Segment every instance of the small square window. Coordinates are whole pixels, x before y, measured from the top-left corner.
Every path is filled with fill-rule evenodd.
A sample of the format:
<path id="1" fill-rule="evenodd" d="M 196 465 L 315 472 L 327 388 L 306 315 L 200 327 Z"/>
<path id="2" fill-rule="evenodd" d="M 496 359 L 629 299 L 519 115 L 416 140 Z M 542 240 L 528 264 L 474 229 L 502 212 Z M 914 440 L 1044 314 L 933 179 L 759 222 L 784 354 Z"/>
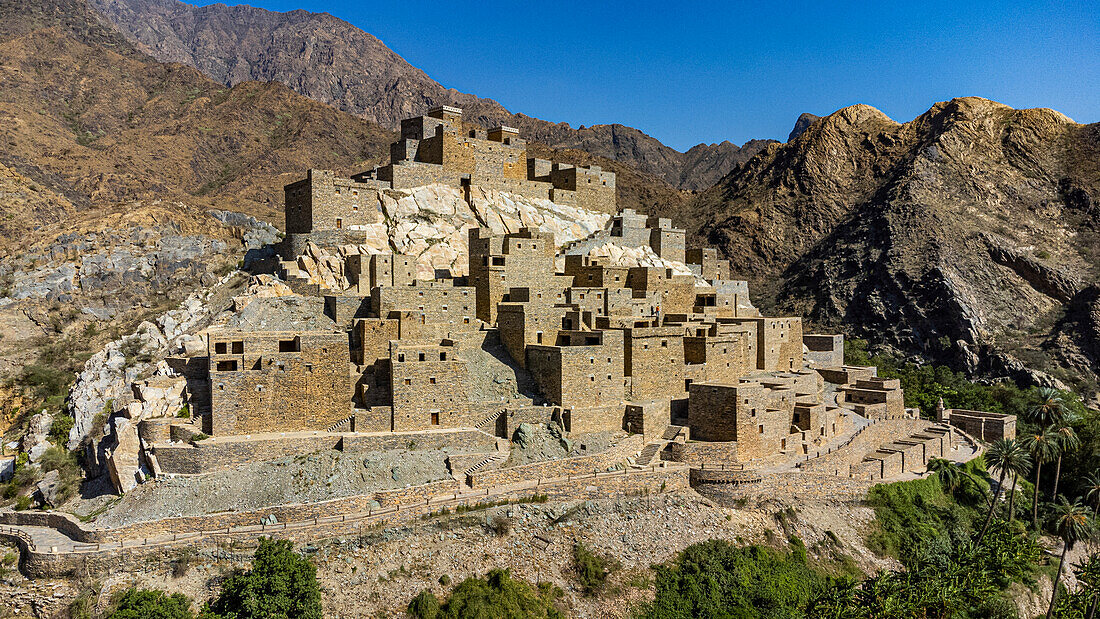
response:
<path id="1" fill-rule="evenodd" d="M 430 377 L 429 380 L 429 384 L 433 384 L 432 385 L 436 384 L 436 378 L 434 377 Z"/>
<path id="2" fill-rule="evenodd" d="M 407 385 L 411 385 L 411 380 L 410 378 L 406 378 L 405 380 L 404 378 L 404 384 Z"/>

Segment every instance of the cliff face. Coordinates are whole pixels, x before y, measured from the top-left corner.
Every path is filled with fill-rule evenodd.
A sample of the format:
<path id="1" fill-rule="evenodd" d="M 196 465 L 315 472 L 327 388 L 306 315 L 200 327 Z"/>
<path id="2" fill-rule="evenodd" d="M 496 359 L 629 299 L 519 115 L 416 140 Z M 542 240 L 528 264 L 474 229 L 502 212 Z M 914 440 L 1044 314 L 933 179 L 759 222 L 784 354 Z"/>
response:
<path id="1" fill-rule="evenodd" d="M 135 46 L 161 61 L 188 64 L 227 86 L 251 80 L 280 82 L 299 93 L 394 130 L 401 120 L 443 103 L 464 108 L 466 118 L 483 125 L 507 124 L 519 128 L 525 137 L 559 149 L 580 149 L 594 155 L 621 161 L 684 190 L 704 190 L 771 141 L 754 140 L 741 147 L 728 143 L 695 146 L 687 154 L 677 151 L 636 129 L 616 124 L 575 129 L 562 122 L 557 124 L 509 112 L 497 102 L 443 87 L 371 35 L 331 15 L 297 11 L 277 13 L 246 6 L 213 5 L 197 7 L 174 0 L 93 0 L 93 6 L 117 27 Z"/>
<path id="2" fill-rule="evenodd" d="M 1017 110 L 980 98 L 964 98 L 938 104 L 912 122 L 898 124 L 870 106 L 851 106 L 810 124 L 793 142 L 769 147 L 697 199 L 692 208 L 698 233 L 722 246 L 738 272 L 759 284 L 768 306 L 853 332 L 904 353 L 918 353 L 974 372 L 1050 381 L 1023 369 L 1019 361 L 1092 391 L 1100 368 L 1100 305 L 1097 301 L 1100 272 L 1100 125 L 1078 125 L 1059 113 L 1044 109 Z"/>

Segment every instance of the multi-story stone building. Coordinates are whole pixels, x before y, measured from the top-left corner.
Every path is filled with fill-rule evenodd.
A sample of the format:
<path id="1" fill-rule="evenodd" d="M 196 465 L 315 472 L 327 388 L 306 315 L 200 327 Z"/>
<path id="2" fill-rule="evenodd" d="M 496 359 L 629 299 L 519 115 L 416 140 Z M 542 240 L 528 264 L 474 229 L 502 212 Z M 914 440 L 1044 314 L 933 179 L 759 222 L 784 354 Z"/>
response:
<path id="1" fill-rule="evenodd" d="M 905 415 L 897 385 L 843 365 L 843 341 L 832 336 L 803 336 L 800 318 L 761 316 L 750 300 L 747 282 L 730 279 L 730 264 L 710 248 L 685 248 L 685 234 L 670 221 L 625 210 L 611 218 L 608 228 L 567 247 L 557 247 L 553 235 L 525 228 L 500 235 L 478 227 L 468 230 L 469 277 L 418 281 L 415 259 L 398 253 L 347 255 L 341 269 L 348 288 L 325 295 L 268 298 L 228 327 L 209 332 L 209 408 L 202 411 L 205 429 L 216 436 L 298 431 L 396 433 L 467 431 L 507 432 L 517 419 L 555 421 L 572 434 L 631 431 L 657 441 L 671 425 L 687 426 L 693 439 L 725 450 L 724 460 L 749 460 L 808 450 L 835 437 L 840 419 L 837 405 L 824 403 L 824 377 L 842 381 L 840 403 L 873 417 Z M 305 240 L 342 242 L 356 227 L 377 221 L 381 214 L 365 207 L 365 193 L 437 182 L 462 187 L 476 185 L 614 212 L 614 176 L 595 168 L 579 168 L 526 158 L 525 142 L 507 126 L 487 131 L 463 125 L 460 110 L 444 107 L 402 123 L 401 139 L 391 147 L 391 164 L 345 180 L 319 169 L 286 188 L 287 250 L 293 253 Z M 648 266 L 617 263 L 589 252 L 608 243 L 650 250 Z"/>

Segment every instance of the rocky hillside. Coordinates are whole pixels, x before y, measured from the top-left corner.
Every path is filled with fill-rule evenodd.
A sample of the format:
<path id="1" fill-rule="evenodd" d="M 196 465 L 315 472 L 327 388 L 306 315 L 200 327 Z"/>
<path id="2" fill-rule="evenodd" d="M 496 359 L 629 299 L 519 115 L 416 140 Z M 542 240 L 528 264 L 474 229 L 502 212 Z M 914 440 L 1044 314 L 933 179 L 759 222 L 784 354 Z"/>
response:
<path id="1" fill-rule="evenodd" d="M 332 15 L 298 10 L 283 14 L 245 6 L 213 5 L 198 7 L 175 0 L 92 0 L 95 7 L 141 49 L 161 61 L 189 64 L 222 83 L 232 85 L 251 80 L 280 82 L 304 95 L 375 122 L 390 129 L 398 128 L 400 120 L 442 103 L 463 107 L 469 119 L 484 125 L 507 124 L 519 128 L 525 136 L 556 148 L 581 150 L 625 163 L 683 189 L 702 191 L 771 141 L 753 140 L 740 147 L 731 143 L 701 144 L 683 154 L 634 128 L 616 124 L 574 129 L 564 123 L 553 123 L 511 113 L 495 101 L 445 88 L 384 45 L 379 39 Z"/>
<path id="2" fill-rule="evenodd" d="M 769 309 L 807 315 L 820 324 L 840 327 L 905 353 L 916 353 L 979 373 L 1051 380 L 1023 369 L 1021 362 L 1094 392 L 1100 367 L 1100 124 L 1082 126 L 1048 109 L 1017 110 L 980 98 L 964 98 L 938 104 L 916 119 L 901 125 L 865 104 L 846 108 L 810 124 L 793 142 L 770 146 L 698 199 L 692 207 L 698 232 L 725 249 L 738 273 L 754 280 Z"/>
<path id="3" fill-rule="evenodd" d="M 137 51 L 78 0 L 14 1 L 0 5 L 0 265 L 0 410 L 7 414 L 32 413 L 31 405 L 58 409 L 71 376 L 98 347 L 238 265 L 247 251 L 276 240 L 276 229 L 241 212 L 281 222 L 281 186 L 311 165 L 356 170 L 384 150 L 393 134 L 373 124 L 306 98 L 279 84 L 245 84 L 229 89 L 187 66 L 163 64 Z"/>

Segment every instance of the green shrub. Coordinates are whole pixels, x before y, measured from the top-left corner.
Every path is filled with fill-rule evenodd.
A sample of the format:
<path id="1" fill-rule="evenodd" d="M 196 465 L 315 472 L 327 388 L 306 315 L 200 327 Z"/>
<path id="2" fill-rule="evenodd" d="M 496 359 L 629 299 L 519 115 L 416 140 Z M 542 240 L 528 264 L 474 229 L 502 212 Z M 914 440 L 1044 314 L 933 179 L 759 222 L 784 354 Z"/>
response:
<path id="1" fill-rule="evenodd" d="M 69 434 L 75 423 L 74 418 L 66 414 L 59 414 L 54 418 L 49 431 L 49 435 L 50 439 L 59 444 L 64 444 L 68 439 Z"/>
<path id="2" fill-rule="evenodd" d="M 190 609 L 191 602 L 187 597 L 179 593 L 169 595 L 162 591 L 131 588 L 125 591 L 113 604 L 113 610 L 107 614 L 107 619 L 191 619 L 195 616 Z"/>
<path id="3" fill-rule="evenodd" d="M 320 590 L 316 577 L 316 568 L 307 560 L 293 551 L 291 541 L 262 538 L 255 553 L 251 570 L 231 577 L 225 582 L 219 595 L 206 609 L 207 616 L 229 619 L 258 619 L 265 618 L 322 619 Z"/>
<path id="4" fill-rule="evenodd" d="M 564 619 L 564 615 L 554 606 L 554 600 L 562 595 L 560 590 L 548 583 L 542 583 L 536 587 L 525 581 L 512 578 L 508 570 L 494 569 L 483 578 L 467 578 L 455 587 L 446 601 L 442 603 L 431 592 L 426 590 L 417 595 L 409 604 L 408 614 L 417 619 Z"/>
<path id="5" fill-rule="evenodd" d="M 593 553 L 583 543 L 579 542 L 574 545 L 574 560 L 579 582 L 582 586 L 586 594 L 592 595 L 600 591 L 606 583 L 607 579 L 611 572 L 618 568 L 617 564 Z"/>
<path id="6" fill-rule="evenodd" d="M 714 540 L 687 547 L 672 564 L 657 567 L 655 600 L 643 607 L 640 613 L 642 619 L 686 619 L 698 617 L 716 617 L 745 619 L 780 617 L 800 617 L 807 604 L 827 590 L 829 579 L 792 554 L 781 553 L 771 548 L 762 546 L 736 547 L 723 540 Z"/>

